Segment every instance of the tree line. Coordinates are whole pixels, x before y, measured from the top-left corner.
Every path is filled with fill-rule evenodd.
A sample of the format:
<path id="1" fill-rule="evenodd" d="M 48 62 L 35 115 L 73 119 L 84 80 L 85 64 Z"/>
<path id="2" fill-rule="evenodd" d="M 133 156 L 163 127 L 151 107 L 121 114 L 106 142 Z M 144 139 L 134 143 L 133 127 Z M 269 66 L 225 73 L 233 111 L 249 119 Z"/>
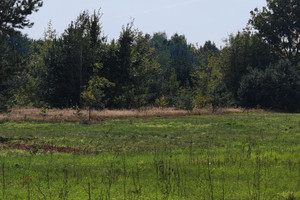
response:
<path id="1" fill-rule="evenodd" d="M 132 21 L 123 27 L 119 37 L 109 42 L 103 34 L 101 23 L 101 11 L 95 11 L 91 14 L 87 11 L 82 12 L 76 20 L 72 21 L 61 35 L 57 35 L 50 22 L 42 40 L 33 40 L 22 34 L 17 30 L 33 25 L 26 17 L 43 5 L 41 0 L 13 0 L 0 2 L 0 110 L 5 111 L 16 106 L 49 107 L 61 108 L 84 107 L 99 109 L 130 109 L 150 106 L 171 107 L 186 109 L 209 107 L 214 110 L 220 107 L 235 107 L 278 109 L 293 112 L 300 111 L 300 2 L 296 0 L 287 1 L 279 0 L 267 0 L 267 7 L 251 11 L 251 17 L 245 29 L 228 37 L 225 47 L 219 49 L 211 40 L 199 47 L 189 43 L 184 35 L 175 34 L 169 38 L 163 33 L 146 34 L 135 28 Z"/>

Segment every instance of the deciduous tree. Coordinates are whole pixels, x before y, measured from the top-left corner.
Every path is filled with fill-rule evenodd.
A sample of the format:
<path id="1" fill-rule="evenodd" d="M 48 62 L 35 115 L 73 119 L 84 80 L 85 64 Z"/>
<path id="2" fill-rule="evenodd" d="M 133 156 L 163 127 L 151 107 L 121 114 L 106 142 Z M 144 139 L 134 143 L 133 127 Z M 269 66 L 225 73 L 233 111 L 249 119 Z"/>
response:
<path id="1" fill-rule="evenodd" d="M 267 0 L 267 6 L 262 8 L 261 10 L 256 8 L 251 13 L 252 17 L 249 22 L 258 32 L 259 36 L 265 40 L 272 48 L 277 55 L 284 59 L 289 59 L 292 63 L 297 65 L 300 60 L 300 0 Z"/>

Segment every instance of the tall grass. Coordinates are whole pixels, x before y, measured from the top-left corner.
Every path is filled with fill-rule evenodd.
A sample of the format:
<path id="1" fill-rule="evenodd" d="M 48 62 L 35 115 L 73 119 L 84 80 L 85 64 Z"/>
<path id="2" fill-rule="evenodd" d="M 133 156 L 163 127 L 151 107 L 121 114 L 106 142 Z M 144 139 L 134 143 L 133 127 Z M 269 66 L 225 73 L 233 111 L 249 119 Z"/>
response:
<path id="1" fill-rule="evenodd" d="M 1 142 L 1 165 L 0 182 L 3 199 L 145 199 L 279 199 L 295 199 L 300 198 L 300 156 L 300 126 L 299 121 L 300 115 L 294 114 L 262 113 L 246 113 L 240 114 L 169 117 L 133 118 L 117 119 L 89 125 L 77 123 L 7 122 L 0 124 Z"/>
<path id="2" fill-rule="evenodd" d="M 138 117 L 161 116 L 176 116 L 191 115 L 208 114 L 212 114 L 212 109 L 195 109 L 192 111 L 183 110 L 179 110 L 174 108 L 164 108 L 150 107 L 148 108 L 135 109 L 127 110 L 100 110 L 72 109 L 54 109 L 40 108 L 42 109 L 34 108 L 17 108 L 13 109 L 8 113 L 0 113 L 0 121 L 35 121 L 58 122 L 96 122 L 100 122 L 107 119 L 115 118 Z M 239 113 L 244 112 L 244 110 L 236 108 L 221 108 L 214 114 L 233 113 Z M 256 113 L 260 110 L 255 110 Z M 262 110 L 259 111 L 262 112 Z"/>

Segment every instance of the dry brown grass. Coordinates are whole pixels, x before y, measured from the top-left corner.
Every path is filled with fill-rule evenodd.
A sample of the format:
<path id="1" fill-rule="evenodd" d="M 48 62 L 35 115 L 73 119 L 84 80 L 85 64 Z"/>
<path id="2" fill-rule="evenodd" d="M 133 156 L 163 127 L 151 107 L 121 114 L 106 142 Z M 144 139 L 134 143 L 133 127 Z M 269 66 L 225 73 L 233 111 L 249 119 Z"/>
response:
<path id="1" fill-rule="evenodd" d="M 102 121 L 107 119 L 129 117 L 137 117 L 160 116 L 166 116 L 199 115 L 233 113 L 241 113 L 246 111 L 239 108 L 225 108 L 219 109 L 213 114 L 211 109 L 195 109 L 192 111 L 173 109 L 175 108 L 144 108 L 142 109 L 120 110 L 104 110 L 100 111 L 94 110 L 91 113 L 91 118 L 93 122 L 97 122 Z M 0 114 L 0 121 L 8 120 L 15 121 L 37 121 L 60 122 L 64 121 L 67 122 L 88 122 L 88 110 L 64 109 L 51 109 L 25 108 L 17 108 L 8 113 L 4 113 Z"/>

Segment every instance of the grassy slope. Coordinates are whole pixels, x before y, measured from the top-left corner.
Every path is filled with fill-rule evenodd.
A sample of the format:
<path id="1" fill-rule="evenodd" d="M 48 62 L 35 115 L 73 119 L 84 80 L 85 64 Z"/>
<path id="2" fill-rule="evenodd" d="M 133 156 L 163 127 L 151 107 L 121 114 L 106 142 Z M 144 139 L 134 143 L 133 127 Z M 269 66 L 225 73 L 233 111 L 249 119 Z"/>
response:
<path id="1" fill-rule="evenodd" d="M 106 121 L 100 124 L 89 125 L 76 123 L 47 123 L 29 122 L 17 123 L 9 122 L 0 124 L 0 135 L 3 141 L 1 145 L 3 150 L 1 154 L 0 193 L 7 199 L 90 199 L 135 199 L 268 199 L 285 199 L 289 197 L 300 197 L 300 165 L 300 115 L 294 114 L 262 113 L 252 113 L 248 114 L 211 115 L 201 116 L 130 118 Z M 79 150 L 75 153 L 66 153 L 46 152 L 41 146 L 45 145 L 56 146 Z M 7 149 L 30 145 L 29 152 Z M 78 152 L 91 152 L 95 154 L 78 155 Z"/>

